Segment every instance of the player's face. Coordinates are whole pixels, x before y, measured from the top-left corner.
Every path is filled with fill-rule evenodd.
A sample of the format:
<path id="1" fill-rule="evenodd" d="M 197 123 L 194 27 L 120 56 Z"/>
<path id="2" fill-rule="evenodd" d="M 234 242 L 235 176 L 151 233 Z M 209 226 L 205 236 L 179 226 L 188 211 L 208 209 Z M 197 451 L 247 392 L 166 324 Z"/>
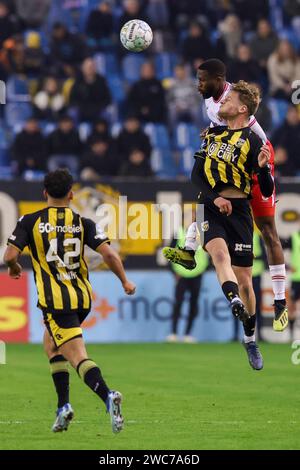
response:
<path id="1" fill-rule="evenodd" d="M 202 70 L 198 70 L 197 74 L 198 84 L 198 90 L 205 100 L 215 95 L 216 90 L 218 87 L 217 79 L 210 76 L 207 71 Z"/>
<path id="2" fill-rule="evenodd" d="M 220 118 L 225 120 L 230 118 L 234 118 L 240 114 L 245 112 L 246 107 L 240 102 L 238 93 L 232 91 L 227 94 L 227 96 L 222 100 L 221 104 L 220 109 L 218 114 Z"/>

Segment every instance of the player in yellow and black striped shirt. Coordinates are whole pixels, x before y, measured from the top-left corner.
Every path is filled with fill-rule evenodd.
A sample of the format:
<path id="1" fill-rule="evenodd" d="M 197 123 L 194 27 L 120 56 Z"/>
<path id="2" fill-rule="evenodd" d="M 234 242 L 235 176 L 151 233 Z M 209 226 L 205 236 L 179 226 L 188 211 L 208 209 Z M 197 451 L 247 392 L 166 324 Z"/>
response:
<path id="1" fill-rule="evenodd" d="M 84 249 L 85 245 L 100 253 L 109 267 L 119 278 L 127 295 L 135 293 L 135 285 L 128 281 L 121 261 L 118 255 L 109 245 L 109 240 L 99 226 L 89 219 L 84 218 L 70 209 L 69 205 L 72 198 L 72 177 L 67 170 L 57 170 L 45 176 L 44 187 L 44 194 L 47 200 L 47 208 L 20 218 L 13 233 L 9 238 L 4 260 L 8 267 L 9 275 L 16 280 L 20 277 L 22 269 L 18 261 L 20 254 L 27 245 L 29 247 L 38 295 L 38 305 L 43 312 L 46 329 L 44 336 L 44 347 L 49 359 L 53 379 L 58 397 L 57 417 L 52 429 L 55 432 L 66 430 L 74 412 L 69 402 L 69 376 L 67 368 L 67 361 L 75 368 L 82 379 L 104 402 L 111 416 L 113 433 L 122 430 L 123 422 L 120 406 L 121 393 L 109 390 L 96 363 L 88 358 L 82 336 L 81 324 L 90 311 L 92 290 L 88 276 L 88 270 L 84 257 Z"/>
<path id="2" fill-rule="evenodd" d="M 231 306 L 232 314 L 243 322 L 245 347 L 251 367 L 257 370 L 263 369 L 263 360 L 255 340 L 255 324 L 256 300 L 252 285 L 253 243 L 253 222 L 248 199 L 251 193 L 252 175 L 257 174 L 262 196 L 269 197 L 273 194 L 274 184 L 268 163 L 270 158 L 270 149 L 249 127 L 249 117 L 256 113 L 260 99 L 258 89 L 242 81 L 232 85 L 231 89 L 222 102 L 219 113 L 220 119 L 227 122 L 227 126 L 212 127 L 207 131 L 201 150 L 195 154 L 195 162 L 192 174 L 192 180 L 200 191 L 199 208 L 197 216 L 197 224 L 202 244 L 211 257 L 222 289 Z M 167 259 L 177 262 L 180 255 L 173 248 L 165 247 L 164 252 Z M 193 261 L 194 255 L 193 251 L 183 249 L 182 252 Z"/>

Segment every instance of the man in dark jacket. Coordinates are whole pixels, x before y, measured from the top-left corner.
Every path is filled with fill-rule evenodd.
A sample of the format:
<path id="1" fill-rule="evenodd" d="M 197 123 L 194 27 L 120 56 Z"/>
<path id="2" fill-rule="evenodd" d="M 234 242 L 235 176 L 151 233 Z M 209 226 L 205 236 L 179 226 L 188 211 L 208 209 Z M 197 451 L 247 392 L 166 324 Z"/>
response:
<path id="1" fill-rule="evenodd" d="M 146 134 L 141 127 L 140 122 L 134 115 L 129 115 L 124 124 L 124 127 L 121 131 L 117 139 L 117 148 L 119 157 L 123 162 L 128 160 L 130 153 L 135 149 L 140 149 L 144 153 L 146 160 L 149 160 L 152 148 L 150 142 L 149 138 Z"/>
<path id="2" fill-rule="evenodd" d="M 49 171 L 54 171 L 60 167 L 67 167 L 73 174 L 77 175 L 82 144 L 81 143 L 78 132 L 74 126 L 73 120 L 68 116 L 62 116 L 59 121 L 58 128 L 51 133 L 48 137 L 48 150 L 49 154 L 48 167 Z"/>
<path id="3" fill-rule="evenodd" d="M 16 163 L 17 168 L 16 173 L 21 176 L 26 170 L 41 171 L 45 170 L 47 153 L 46 141 L 40 130 L 37 119 L 31 118 L 26 123 L 23 129 L 16 137 L 12 147 L 12 156 Z"/>
<path id="4" fill-rule="evenodd" d="M 144 122 L 153 122 L 160 123 L 165 122 L 166 117 L 165 93 L 160 81 L 156 78 L 153 64 L 149 62 L 145 62 L 141 68 L 141 79 L 134 83 L 129 93 L 128 100 L 130 110 L 140 119 Z"/>
<path id="5" fill-rule="evenodd" d="M 71 91 L 70 100 L 70 104 L 78 109 L 79 117 L 79 121 L 84 121 L 93 122 L 100 117 L 101 112 L 111 103 L 111 95 L 105 78 L 97 73 L 94 61 L 91 57 L 84 60 L 81 68 L 82 74 L 75 82 Z"/>

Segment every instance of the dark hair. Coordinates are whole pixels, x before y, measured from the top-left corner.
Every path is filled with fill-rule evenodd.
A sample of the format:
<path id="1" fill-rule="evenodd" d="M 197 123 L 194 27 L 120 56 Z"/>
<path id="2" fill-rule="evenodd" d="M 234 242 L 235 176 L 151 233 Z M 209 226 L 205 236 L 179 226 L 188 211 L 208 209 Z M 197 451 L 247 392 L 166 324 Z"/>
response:
<path id="1" fill-rule="evenodd" d="M 224 63 L 221 60 L 217 59 L 209 59 L 205 61 L 198 67 L 198 70 L 207 71 L 209 75 L 216 77 L 218 76 L 225 77 L 226 75 L 226 67 Z"/>
<path id="2" fill-rule="evenodd" d="M 44 181 L 44 187 L 48 194 L 52 197 L 56 199 L 63 199 L 68 193 L 72 189 L 73 181 L 73 177 L 67 169 L 57 169 L 56 171 L 50 172 L 45 176 Z"/>

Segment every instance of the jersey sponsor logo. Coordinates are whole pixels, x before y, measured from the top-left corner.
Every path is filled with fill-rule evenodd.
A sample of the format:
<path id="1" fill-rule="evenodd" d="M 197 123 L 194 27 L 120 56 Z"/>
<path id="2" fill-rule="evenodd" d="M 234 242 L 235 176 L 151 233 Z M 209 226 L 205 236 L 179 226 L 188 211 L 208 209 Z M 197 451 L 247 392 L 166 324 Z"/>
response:
<path id="1" fill-rule="evenodd" d="M 235 246 L 235 252 L 252 252 L 252 246 L 253 245 L 249 244 L 236 243 Z"/>
<path id="2" fill-rule="evenodd" d="M 77 233 L 81 232 L 81 228 L 82 227 L 73 225 L 63 226 L 54 226 L 49 223 L 50 222 L 45 223 L 41 222 L 39 225 L 38 229 L 40 233 L 49 233 L 53 232 L 62 233 Z"/>
<path id="3" fill-rule="evenodd" d="M 57 280 L 63 282 L 63 281 L 67 281 L 76 280 L 77 278 L 77 274 L 73 271 L 66 273 L 58 273 L 56 274 Z"/>
<path id="4" fill-rule="evenodd" d="M 9 238 L 10 240 L 15 241 L 16 240 L 16 236 L 12 234 Z"/>
<path id="5" fill-rule="evenodd" d="M 231 144 L 223 143 L 219 146 L 219 144 L 214 142 L 209 145 L 208 150 L 208 155 L 209 157 L 216 156 L 220 159 L 226 162 L 233 162 L 237 159 L 237 155 L 234 154 L 235 148 L 235 146 Z"/>

